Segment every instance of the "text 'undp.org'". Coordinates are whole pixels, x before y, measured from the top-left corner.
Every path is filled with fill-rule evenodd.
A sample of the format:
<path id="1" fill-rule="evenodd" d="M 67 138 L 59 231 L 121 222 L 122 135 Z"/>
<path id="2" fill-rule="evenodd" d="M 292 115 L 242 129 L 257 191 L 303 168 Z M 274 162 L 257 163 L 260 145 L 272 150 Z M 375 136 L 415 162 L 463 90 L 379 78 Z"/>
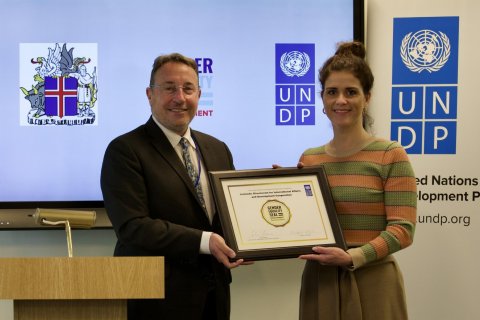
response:
<path id="1" fill-rule="evenodd" d="M 454 175 L 447 176 L 439 175 L 426 175 L 421 177 L 416 177 L 417 189 L 417 198 L 418 202 L 423 202 L 429 204 L 450 203 L 454 206 L 454 203 L 463 204 L 475 202 L 480 204 L 480 187 L 478 190 L 479 180 L 477 177 L 461 177 Z M 469 227 L 471 223 L 471 217 L 474 212 L 461 212 L 467 209 L 459 210 L 448 210 L 448 213 L 419 214 L 417 217 L 417 223 L 422 224 L 434 224 L 442 226 L 454 224 Z"/>

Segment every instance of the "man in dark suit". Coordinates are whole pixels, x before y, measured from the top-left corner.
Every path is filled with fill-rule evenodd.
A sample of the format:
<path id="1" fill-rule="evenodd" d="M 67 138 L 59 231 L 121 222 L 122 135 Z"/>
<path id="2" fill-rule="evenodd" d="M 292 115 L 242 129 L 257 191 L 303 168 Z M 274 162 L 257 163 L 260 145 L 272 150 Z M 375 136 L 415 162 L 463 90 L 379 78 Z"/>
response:
<path id="1" fill-rule="evenodd" d="M 146 91 L 153 116 L 143 125 L 113 140 L 106 149 L 101 174 L 101 184 L 106 210 L 118 238 L 114 256 L 165 256 L 165 300 L 131 300 L 128 304 L 128 319 L 177 319 L 227 320 L 230 314 L 230 300 L 229 285 L 231 281 L 230 269 L 239 266 L 243 261 L 229 262 L 236 255 L 225 243 L 208 182 L 207 171 L 234 169 L 232 156 L 226 144 L 209 135 L 190 129 L 189 125 L 196 113 L 201 92 L 199 86 L 197 65 L 194 60 L 177 53 L 157 57 L 153 65 L 149 86 Z M 182 150 L 181 137 L 187 139 Z"/>

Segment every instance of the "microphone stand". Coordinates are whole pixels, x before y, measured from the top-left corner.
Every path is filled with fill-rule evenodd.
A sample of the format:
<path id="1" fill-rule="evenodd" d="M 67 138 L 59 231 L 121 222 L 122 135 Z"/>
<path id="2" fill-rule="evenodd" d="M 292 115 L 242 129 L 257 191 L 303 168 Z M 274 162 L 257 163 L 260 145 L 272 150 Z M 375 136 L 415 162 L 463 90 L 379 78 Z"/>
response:
<path id="1" fill-rule="evenodd" d="M 71 232 L 71 228 L 70 224 L 68 220 L 62 221 L 57 221 L 55 222 L 46 220 L 44 217 L 41 222 L 47 225 L 57 226 L 56 225 L 64 224 L 65 226 L 66 235 L 67 241 L 68 257 L 70 258 L 73 257 L 73 249 Z"/>

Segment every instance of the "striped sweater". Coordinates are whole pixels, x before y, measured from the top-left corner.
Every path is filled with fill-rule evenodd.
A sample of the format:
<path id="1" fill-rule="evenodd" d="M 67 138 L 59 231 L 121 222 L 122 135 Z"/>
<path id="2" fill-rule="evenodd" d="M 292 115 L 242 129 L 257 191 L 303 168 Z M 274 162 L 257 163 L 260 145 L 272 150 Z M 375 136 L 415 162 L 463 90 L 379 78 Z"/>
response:
<path id="1" fill-rule="evenodd" d="M 352 256 L 354 269 L 367 263 L 384 257 L 408 246 L 412 243 L 415 229 L 416 215 L 416 182 L 413 170 L 405 151 L 399 143 L 376 138 L 374 141 L 355 154 L 345 157 L 334 157 L 325 153 L 325 146 L 308 149 L 303 153 L 300 159 L 306 166 L 313 165 L 324 165 L 335 203 L 337 214 L 349 249 L 348 253 Z"/>

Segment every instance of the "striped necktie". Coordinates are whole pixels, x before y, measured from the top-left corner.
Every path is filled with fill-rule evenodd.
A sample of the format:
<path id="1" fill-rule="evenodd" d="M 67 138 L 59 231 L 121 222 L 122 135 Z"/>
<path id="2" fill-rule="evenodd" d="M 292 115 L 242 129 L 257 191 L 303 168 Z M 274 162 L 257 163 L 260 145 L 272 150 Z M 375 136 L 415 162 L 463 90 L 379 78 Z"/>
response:
<path id="1" fill-rule="evenodd" d="M 180 141 L 180 147 L 181 145 L 183 159 L 189 176 L 193 184 L 199 199 L 204 209 L 206 210 L 205 202 L 204 200 L 202 188 L 200 182 L 200 174 L 197 174 L 190 155 L 189 150 L 189 144 L 186 138 L 182 137 Z M 200 161 L 198 161 L 199 169 L 200 167 Z"/>

